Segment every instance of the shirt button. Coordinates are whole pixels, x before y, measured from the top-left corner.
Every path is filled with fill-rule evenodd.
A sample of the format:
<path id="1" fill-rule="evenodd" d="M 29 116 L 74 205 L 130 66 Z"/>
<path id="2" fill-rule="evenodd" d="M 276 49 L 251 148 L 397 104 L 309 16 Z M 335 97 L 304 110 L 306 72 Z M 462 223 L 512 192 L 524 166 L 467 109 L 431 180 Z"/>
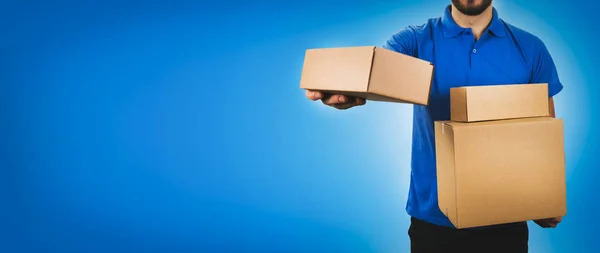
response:
<path id="1" fill-rule="evenodd" d="M 477 53 L 477 49 L 473 49 L 473 53 L 476 54 Z"/>

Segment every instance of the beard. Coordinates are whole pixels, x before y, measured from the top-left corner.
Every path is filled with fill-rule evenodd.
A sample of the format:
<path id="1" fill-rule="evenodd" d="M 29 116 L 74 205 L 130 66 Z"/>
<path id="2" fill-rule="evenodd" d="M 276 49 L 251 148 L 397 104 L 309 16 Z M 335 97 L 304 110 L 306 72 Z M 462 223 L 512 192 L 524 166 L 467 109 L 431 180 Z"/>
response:
<path id="1" fill-rule="evenodd" d="M 457 10 L 465 15 L 470 16 L 475 16 L 480 15 L 484 11 L 491 5 L 492 1 L 493 0 L 481 0 L 479 4 L 477 4 L 478 0 L 452 0 L 453 5 L 455 6 Z"/>

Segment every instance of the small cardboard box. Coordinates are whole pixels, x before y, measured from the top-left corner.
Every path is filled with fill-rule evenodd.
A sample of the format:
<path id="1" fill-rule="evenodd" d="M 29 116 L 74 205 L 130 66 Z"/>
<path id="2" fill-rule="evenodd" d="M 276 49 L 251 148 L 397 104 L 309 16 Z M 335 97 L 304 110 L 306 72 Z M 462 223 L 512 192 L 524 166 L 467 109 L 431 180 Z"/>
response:
<path id="1" fill-rule="evenodd" d="M 513 84 L 509 85 L 474 86 L 451 88 L 450 92 L 451 112 L 451 121 L 468 122 L 536 117 L 549 116 L 549 97 L 547 84 Z"/>
<path id="2" fill-rule="evenodd" d="M 368 100 L 428 105 L 434 66 L 429 62 L 383 48 L 372 46 L 357 47 L 310 49 L 306 50 L 300 85 L 301 89 L 316 90 L 364 98 Z"/>
<path id="3" fill-rule="evenodd" d="M 435 135 L 439 208 L 457 228 L 466 228 L 501 224 L 561 216 L 566 215 L 566 190 L 563 121 L 559 119 L 548 117 L 517 119 L 471 123 L 440 121 L 435 122 Z"/>

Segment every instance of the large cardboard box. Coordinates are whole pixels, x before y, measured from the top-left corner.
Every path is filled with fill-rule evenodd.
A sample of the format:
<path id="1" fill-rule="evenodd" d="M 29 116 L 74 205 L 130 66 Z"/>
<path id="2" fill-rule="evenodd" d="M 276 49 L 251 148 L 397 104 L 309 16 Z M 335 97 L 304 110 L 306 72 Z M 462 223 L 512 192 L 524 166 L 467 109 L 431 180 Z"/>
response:
<path id="1" fill-rule="evenodd" d="M 437 161 L 437 175 L 439 208 L 457 228 L 465 228 L 501 224 L 545 218 L 562 216 L 566 215 L 566 189 L 563 120 L 549 117 L 537 117 L 539 118 L 516 119 L 470 123 L 443 121 L 435 122 L 435 137 Z"/>
<path id="2" fill-rule="evenodd" d="M 358 47 L 309 49 L 306 51 L 300 84 L 301 88 L 309 90 L 317 90 L 359 97 L 369 100 L 418 104 L 424 105 L 428 104 L 434 66 L 429 62 L 383 48 L 372 46 Z"/>
<path id="3" fill-rule="evenodd" d="M 511 119 L 532 117 L 549 116 L 548 89 L 547 84 L 512 84 L 510 85 L 474 86 L 451 88 L 450 92 L 451 110 L 451 121 L 468 122 L 472 122 L 492 120 Z"/>

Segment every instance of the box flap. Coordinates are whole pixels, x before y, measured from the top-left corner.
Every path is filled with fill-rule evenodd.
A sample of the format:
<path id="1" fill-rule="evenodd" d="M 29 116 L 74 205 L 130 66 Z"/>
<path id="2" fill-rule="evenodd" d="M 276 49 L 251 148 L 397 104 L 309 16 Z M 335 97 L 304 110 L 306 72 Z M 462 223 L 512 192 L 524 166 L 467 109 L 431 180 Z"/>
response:
<path id="1" fill-rule="evenodd" d="M 434 67 L 430 62 L 383 48 L 376 47 L 372 67 L 372 71 L 370 79 L 369 91 L 378 95 L 395 98 L 416 104 L 428 105 Z"/>
<path id="2" fill-rule="evenodd" d="M 457 196 L 456 191 L 455 154 L 454 143 L 454 135 L 451 129 L 443 129 L 446 128 L 444 123 L 439 121 L 435 123 L 435 138 L 436 160 L 437 189 L 438 195 L 438 206 L 441 212 L 454 224 L 458 224 Z"/>
<path id="3" fill-rule="evenodd" d="M 467 103 L 467 91 L 464 87 L 457 88 L 450 88 L 451 114 L 452 120 L 457 121 L 469 121 Z"/>
<path id="4" fill-rule="evenodd" d="M 306 50 L 302 74 L 300 84 L 300 88 L 311 90 L 330 90 L 350 92 L 366 92 L 368 89 L 368 84 L 371 73 L 371 69 L 374 53 L 374 46 L 363 46 L 359 47 L 352 47 L 332 48 L 310 49 Z"/>

